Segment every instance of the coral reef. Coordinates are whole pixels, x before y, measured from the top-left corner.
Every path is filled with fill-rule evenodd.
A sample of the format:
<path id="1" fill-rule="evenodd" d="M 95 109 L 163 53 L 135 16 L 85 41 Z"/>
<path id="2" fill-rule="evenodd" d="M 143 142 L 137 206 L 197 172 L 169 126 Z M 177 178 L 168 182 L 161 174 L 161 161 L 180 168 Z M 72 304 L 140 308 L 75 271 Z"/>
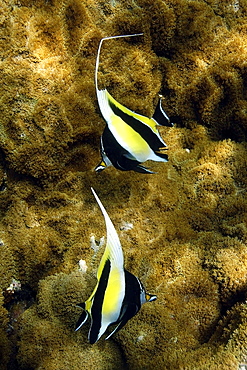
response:
<path id="1" fill-rule="evenodd" d="M 112 369 L 153 369 L 154 363 L 161 369 L 196 369 L 225 370 L 242 368 L 247 360 L 247 305 L 246 301 L 247 285 L 247 202 L 246 198 L 247 178 L 247 97 L 246 36 L 247 0 L 153 0 L 96 1 L 92 0 L 14 0 L 8 1 L 0 0 L 0 78 L 1 82 L 0 127 L 0 253 L 1 259 L 0 282 L 0 369 L 78 369 L 83 368 Z M 100 88 L 105 86 L 118 101 L 135 111 L 151 116 L 160 92 L 164 96 L 163 107 L 175 124 L 174 128 L 161 127 L 160 131 L 169 147 L 169 163 L 151 163 L 156 175 L 144 175 L 107 169 L 101 174 L 94 173 L 93 169 L 100 159 L 99 140 L 105 124 L 98 109 L 94 83 L 95 58 L 99 41 L 104 36 L 142 32 L 144 37 L 128 40 L 111 40 L 103 47 L 99 77 Z M 104 221 L 90 191 L 90 186 L 94 187 L 120 235 L 127 269 L 141 279 L 149 292 L 157 295 L 157 301 L 145 306 L 122 330 L 106 342 L 102 339 L 92 347 L 87 341 L 87 326 L 75 334 L 74 327 L 81 311 L 75 304 L 87 299 L 95 284 L 95 276 L 102 251 L 90 249 L 90 237 L 95 236 L 96 243 L 105 234 Z M 13 279 L 21 282 L 20 290 L 8 292 Z M 88 271 L 80 271 L 78 261 L 86 260 Z"/>

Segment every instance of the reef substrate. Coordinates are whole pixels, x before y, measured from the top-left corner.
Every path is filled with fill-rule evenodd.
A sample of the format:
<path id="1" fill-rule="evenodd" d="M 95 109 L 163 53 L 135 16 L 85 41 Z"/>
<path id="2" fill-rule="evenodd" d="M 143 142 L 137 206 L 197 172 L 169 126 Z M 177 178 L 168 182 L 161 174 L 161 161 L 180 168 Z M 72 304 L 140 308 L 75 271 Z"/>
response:
<path id="1" fill-rule="evenodd" d="M 246 0 L 204 1 L 169 0 L 103 1 L 12 0 L 0 2 L 0 78 L 1 82 L 0 127 L 0 287 L 0 369 L 77 369 L 92 368 L 103 369 L 152 369 L 154 362 L 159 369 L 214 370 L 239 369 L 246 364 L 247 342 L 247 227 L 247 145 L 247 64 L 247 4 Z M 98 175 L 93 170 L 100 160 L 99 141 L 105 124 L 98 109 L 94 83 L 95 58 L 100 39 L 104 36 L 143 32 L 144 36 L 135 40 L 113 40 L 105 43 L 102 53 L 99 78 L 101 88 L 106 87 L 119 102 L 140 113 L 151 117 L 160 92 L 164 96 L 163 107 L 174 123 L 174 128 L 161 127 L 160 131 L 169 147 L 169 163 L 149 163 L 156 175 L 143 175 L 131 172 L 124 173 L 111 168 Z M 120 235 L 127 269 L 141 279 L 149 292 L 158 295 L 157 301 L 144 305 L 140 312 L 117 334 L 107 341 L 101 340 L 92 347 L 87 341 L 88 326 L 75 333 L 74 328 L 81 311 L 75 304 L 87 299 L 95 284 L 95 275 L 103 248 L 96 253 L 89 244 L 105 235 L 104 221 L 90 191 L 90 185 L 96 190 Z M 86 261 L 87 271 L 78 268 L 80 259 Z"/>

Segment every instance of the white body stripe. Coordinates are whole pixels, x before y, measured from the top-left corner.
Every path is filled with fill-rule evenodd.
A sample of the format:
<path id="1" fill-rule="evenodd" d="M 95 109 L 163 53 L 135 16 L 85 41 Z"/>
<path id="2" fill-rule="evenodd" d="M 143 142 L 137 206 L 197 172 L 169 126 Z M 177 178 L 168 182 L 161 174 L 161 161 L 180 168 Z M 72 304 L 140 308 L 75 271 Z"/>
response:
<path id="1" fill-rule="evenodd" d="M 125 293 L 125 287 L 124 262 L 122 249 L 119 238 L 113 224 L 100 200 L 92 187 L 91 189 L 97 202 L 103 214 L 105 220 L 107 232 L 107 241 L 105 251 L 102 257 L 98 270 L 97 275 L 98 281 L 100 280 L 102 271 L 106 261 L 108 258 L 110 261 L 110 271 L 107 286 L 105 291 L 104 298 L 101 315 L 101 325 L 99 334 L 97 340 L 103 335 L 109 325 L 115 322 L 119 317 Z M 95 290 L 97 289 L 98 284 L 97 283 Z M 95 292 L 94 290 L 92 297 Z"/>
<path id="2" fill-rule="evenodd" d="M 108 126 L 111 121 L 111 118 L 113 113 L 111 107 L 110 107 L 108 102 L 107 93 L 108 93 L 106 89 L 102 89 L 104 90 L 97 90 L 97 98 L 100 110 L 102 115 L 104 119 L 107 122 Z"/>
<path id="3" fill-rule="evenodd" d="M 118 235 L 111 220 L 106 211 L 103 205 L 95 192 L 93 188 L 91 188 L 93 194 L 101 210 L 105 220 L 107 232 L 107 242 L 104 254 L 102 258 L 103 258 L 105 254 L 109 255 L 111 264 L 113 268 L 116 268 L 124 274 L 124 269 L 123 264 L 124 262 L 122 249 Z"/>
<path id="4" fill-rule="evenodd" d="M 119 117 L 115 115 L 111 108 L 109 104 L 108 97 L 108 93 L 106 89 L 102 90 L 97 90 L 97 95 L 100 109 L 102 114 L 104 118 L 107 123 L 108 127 L 119 144 L 130 153 L 131 153 L 136 160 L 142 163 L 147 160 L 151 160 L 163 162 L 166 162 L 166 159 L 160 157 L 155 154 L 148 144 L 142 137 L 142 136 L 126 123 Z M 152 127 L 148 125 L 141 120 L 142 117 L 146 119 L 148 118 L 141 115 L 135 113 L 135 118 L 138 117 L 142 125 L 147 125 L 165 146 L 167 146 L 159 134 L 158 131 L 154 131 Z M 124 107 L 126 111 L 132 112 L 128 108 Z"/>

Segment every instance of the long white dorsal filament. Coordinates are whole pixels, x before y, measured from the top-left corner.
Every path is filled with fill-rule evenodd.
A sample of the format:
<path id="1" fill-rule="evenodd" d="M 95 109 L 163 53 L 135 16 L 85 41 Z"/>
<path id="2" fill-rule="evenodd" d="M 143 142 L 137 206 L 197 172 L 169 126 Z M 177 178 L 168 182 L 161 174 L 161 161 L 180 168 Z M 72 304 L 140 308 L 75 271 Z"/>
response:
<path id="1" fill-rule="evenodd" d="M 106 247 L 105 251 L 110 254 L 111 261 L 114 265 L 116 268 L 116 265 L 119 269 L 123 269 L 123 254 L 121 244 L 118 235 L 114 226 L 109 216 L 99 198 L 93 188 L 91 186 L 91 190 L 99 206 L 104 217 L 106 226 L 107 234 L 107 240 Z"/>
<path id="2" fill-rule="evenodd" d="M 118 38 L 124 38 L 129 37 L 140 36 L 144 34 L 142 33 L 136 33 L 138 34 L 123 35 L 111 36 L 102 38 L 99 45 L 97 54 L 95 70 L 95 79 L 96 93 L 98 90 L 98 83 L 97 78 L 99 65 L 100 53 L 101 47 L 104 40 L 108 40 Z"/>

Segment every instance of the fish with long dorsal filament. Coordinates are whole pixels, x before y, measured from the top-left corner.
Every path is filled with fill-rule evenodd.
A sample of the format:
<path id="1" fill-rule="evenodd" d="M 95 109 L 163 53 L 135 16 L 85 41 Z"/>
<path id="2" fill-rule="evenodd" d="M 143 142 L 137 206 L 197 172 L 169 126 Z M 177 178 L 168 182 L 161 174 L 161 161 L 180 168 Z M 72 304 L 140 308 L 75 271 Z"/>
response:
<path id="1" fill-rule="evenodd" d="M 107 240 L 105 250 L 100 262 L 97 273 L 97 283 L 91 295 L 85 302 L 78 305 L 83 311 L 76 325 L 76 332 L 86 321 L 90 315 L 91 320 L 91 324 L 88 336 L 89 341 L 92 345 L 99 340 L 101 336 L 105 333 L 109 326 L 115 325 L 115 328 L 107 335 L 106 340 L 110 337 L 124 326 L 140 309 L 143 303 L 154 301 L 157 297 L 146 292 L 142 284 L 138 278 L 129 272 L 125 270 L 123 253 L 120 241 L 117 233 L 112 222 L 100 200 L 92 187 L 91 189 L 94 196 L 103 214 L 105 220 L 107 233 Z"/>
<path id="2" fill-rule="evenodd" d="M 98 103 L 102 115 L 106 123 L 105 128 L 101 137 L 100 146 L 102 160 L 94 170 L 99 173 L 107 167 L 112 165 L 116 168 L 123 171 L 131 170 L 142 173 L 155 173 L 141 164 L 148 160 L 167 162 L 168 156 L 165 152 L 167 148 L 166 144 L 158 132 L 157 125 L 172 127 L 173 125 L 162 107 L 162 100 L 161 96 L 152 118 L 136 113 L 116 101 L 107 90 L 98 88 L 98 75 L 100 52 L 103 41 L 119 38 L 123 38 L 143 35 L 143 32 L 137 34 L 113 36 L 102 38 L 99 44 L 96 61 L 95 74 L 95 83 Z"/>

